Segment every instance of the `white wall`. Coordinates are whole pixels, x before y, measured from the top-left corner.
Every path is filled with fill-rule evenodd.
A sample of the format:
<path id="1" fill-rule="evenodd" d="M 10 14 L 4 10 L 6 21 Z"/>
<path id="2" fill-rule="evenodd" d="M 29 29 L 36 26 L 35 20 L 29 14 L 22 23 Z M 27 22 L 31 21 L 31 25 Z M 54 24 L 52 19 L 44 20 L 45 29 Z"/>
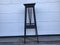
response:
<path id="1" fill-rule="evenodd" d="M 30 3 L 35 2 L 36 4 L 35 8 L 36 6 L 36 13 L 37 23 L 39 35 L 42 35 L 45 34 L 43 35 L 48 34 L 60 34 L 60 0 L 26 0 L 28 1 L 24 0 L 0 0 L 0 36 L 9 36 L 20 35 L 24 35 L 24 5 L 22 4 L 26 3 Z M 34 30 L 32 31 L 33 30 L 30 31 L 29 29 L 27 34 L 33 34 Z"/>

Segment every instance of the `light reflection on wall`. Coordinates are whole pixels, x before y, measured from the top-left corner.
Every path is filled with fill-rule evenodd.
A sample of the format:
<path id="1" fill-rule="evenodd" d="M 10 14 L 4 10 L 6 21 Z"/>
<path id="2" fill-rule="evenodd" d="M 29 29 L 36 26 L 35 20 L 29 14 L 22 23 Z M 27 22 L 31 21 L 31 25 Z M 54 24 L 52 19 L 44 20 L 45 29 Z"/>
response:
<path id="1" fill-rule="evenodd" d="M 0 36 L 11 36 L 20 35 L 24 35 L 24 5 L 22 4 L 26 3 L 25 0 L 21 1 L 23 0 L 0 0 Z M 60 5 L 60 0 L 40 0 L 30 1 L 32 0 L 28 1 L 28 0 L 26 1 L 30 3 L 35 2 L 36 4 L 35 8 L 36 10 L 36 16 L 38 29 L 39 35 L 53 34 L 60 34 L 60 7 L 59 3 Z M 33 31 L 31 31 L 29 30 L 27 34 L 33 34 L 34 35 Z"/>

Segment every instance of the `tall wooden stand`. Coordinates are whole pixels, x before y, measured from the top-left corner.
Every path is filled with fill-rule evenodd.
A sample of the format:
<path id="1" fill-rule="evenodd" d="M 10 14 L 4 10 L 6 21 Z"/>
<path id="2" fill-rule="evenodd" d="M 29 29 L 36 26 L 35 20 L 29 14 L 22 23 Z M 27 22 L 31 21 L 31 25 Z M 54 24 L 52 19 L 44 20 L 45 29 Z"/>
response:
<path id="1" fill-rule="evenodd" d="M 28 4 L 24 4 L 25 8 L 25 20 L 24 25 L 25 23 L 24 28 L 24 43 L 26 43 L 26 36 L 27 38 L 26 31 L 28 29 L 35 29 L 35 35 L 37 38 L 37 43 L 38 41 L 38 34 L 36 21 L 35 10 L 35 3 L 32 3 Z M 34 20 L 33 22 L 31 21 Z M 28 18 L 27 19 L 27 17 L 28 17 Z"/>

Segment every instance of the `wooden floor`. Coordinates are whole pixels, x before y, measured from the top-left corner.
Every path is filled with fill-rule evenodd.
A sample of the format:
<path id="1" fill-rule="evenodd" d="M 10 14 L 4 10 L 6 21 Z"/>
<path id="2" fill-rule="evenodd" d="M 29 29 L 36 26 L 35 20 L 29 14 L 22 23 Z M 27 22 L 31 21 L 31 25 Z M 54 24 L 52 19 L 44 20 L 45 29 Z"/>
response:
<path id="1" fill-rule="evenodd" d="M 27 44 L 21 43 L 12 43 L 8 42 L 10 43 L 6 42 L 4 43 L 0 43 L 0 45 L 60 45 L 60 43 L 55 43 L 57 42 L 53 43 L 25 43 Z"/>
<path id="2" fill-rule="evenodd" d="M 60 45 L 60 36 L 39 36 L 39 43 L 36 42 L 36 37 L 32 36 L 34 37 L 27 37 L 26 39 L 26 43 L 24 44 L 24 37 L 16 36 L 12 37 L 0 37 L 0 45 L 56 45 Z"/>

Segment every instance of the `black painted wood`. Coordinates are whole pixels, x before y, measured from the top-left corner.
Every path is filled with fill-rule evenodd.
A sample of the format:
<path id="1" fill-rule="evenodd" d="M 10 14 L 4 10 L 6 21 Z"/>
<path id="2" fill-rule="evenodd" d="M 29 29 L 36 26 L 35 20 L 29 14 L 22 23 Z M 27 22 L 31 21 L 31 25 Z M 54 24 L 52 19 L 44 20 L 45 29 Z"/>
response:
<path id="1" fill-rule="evenodd" d="M 29 29 L 35 29 L 35 35 L 37 39 L 37 43 L 38 41 L 38 34 L 36 21 L 35 8 L 35 3 L 31 3 L 29 4 L 24 4 L 25 8 L 25 20 L 24 25 L 25 23 L 24 28 L 24 43 L 26 43 L 26 38 L 27 34 L 26 36 L 26 30 Z M 33 16 L 34 23 L 32 23 L 32 18 L 31 20 L 32 16 L 31 14 L 30 16 L 30 13 L 26 12 L 30 10 L 27 9 L 32 8 L 31 13 L 33 10 Z M 27 16 L 28 16 L 29 22 L 28 24 L 27 22 Z M 28 15 L 26 14 L 28 13 Z"/>

